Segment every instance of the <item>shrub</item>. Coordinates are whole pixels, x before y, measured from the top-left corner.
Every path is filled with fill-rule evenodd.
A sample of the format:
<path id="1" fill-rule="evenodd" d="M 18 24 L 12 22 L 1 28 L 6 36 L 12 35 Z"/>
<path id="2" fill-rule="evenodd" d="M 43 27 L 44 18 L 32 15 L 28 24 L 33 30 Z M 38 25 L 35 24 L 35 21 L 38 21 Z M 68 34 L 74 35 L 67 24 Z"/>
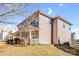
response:
<path id="1" fill-rule="evenodd" d="M 70 46 L 69 42 L 64 42 L 63 44 L 67 46 Z"/>
<path id="2" fill-rule="evenodd" d="M 79 49 L 76 49 L 76 55 L 78 55 L 79 57 Z"/>
<path id="3" fill-rule="evenodd" d="M 70 46 L 68 45 L 70 44 L 65 43 L 67 44 L 60 45 L 56 45 L 56 47 L 64 51 L 75 55 L 79 55 L 79 50 L 77 50 L 74 48 Z"/>
<path id="4" fill-rule="evenodd" d="M 7 44 L 10 44 L 10 40 L 8 38 L 6 41 Z"/>
<path id="5" fill-rule="evenodd" d="M 13 40 L 11 39 L 7 39 L 6 42 L 8 44 L 13 44 Z"/>

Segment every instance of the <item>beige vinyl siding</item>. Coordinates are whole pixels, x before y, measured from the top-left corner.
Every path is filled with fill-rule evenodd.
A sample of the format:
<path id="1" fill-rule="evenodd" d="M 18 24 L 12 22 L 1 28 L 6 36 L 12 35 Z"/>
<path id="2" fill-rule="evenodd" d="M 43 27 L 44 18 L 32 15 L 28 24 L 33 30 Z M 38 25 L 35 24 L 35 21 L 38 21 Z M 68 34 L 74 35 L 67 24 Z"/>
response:
<path id="1" fill-rule="evenodd" d="M 63 21 L 59 19 L 57 21 L 58 25 L 57 29 L 58 27 L 57 32 L 58 36 L 57 39 L 59 39 L 61 43 L 67 42 L 71 43 L 71 34 L 69 29 L 70 27 L 70 25 Z"/>
<path id="2" fill-rule="evenodd" d="M 40 14 L 39 15 L 39 21 L 40 19 L 39 23 L 39 27 L 40 31 L 39 32 L 39 43 L 42 44 L 51 44 L 51 28 L 50 19 L 47 17 Z"/>

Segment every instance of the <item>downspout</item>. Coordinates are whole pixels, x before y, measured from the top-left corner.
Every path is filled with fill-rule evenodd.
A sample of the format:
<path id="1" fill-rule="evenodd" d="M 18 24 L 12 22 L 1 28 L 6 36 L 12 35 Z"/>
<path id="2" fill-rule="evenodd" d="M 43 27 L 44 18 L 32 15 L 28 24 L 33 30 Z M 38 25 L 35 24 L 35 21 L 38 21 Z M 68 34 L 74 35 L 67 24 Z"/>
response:
<path id="1" fill-rule="evenodd" d="M 51 44 L 53 44 L 53 18 L 51 21 Z"/>

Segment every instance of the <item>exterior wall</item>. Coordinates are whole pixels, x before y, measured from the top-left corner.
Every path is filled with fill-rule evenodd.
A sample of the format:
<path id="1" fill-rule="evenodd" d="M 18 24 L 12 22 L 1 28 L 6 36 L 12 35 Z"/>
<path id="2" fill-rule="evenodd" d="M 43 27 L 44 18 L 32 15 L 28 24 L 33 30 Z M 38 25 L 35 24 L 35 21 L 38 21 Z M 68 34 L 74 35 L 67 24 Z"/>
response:
<path id="1" fill-rule="evenodd" d="M 59 19 L 57 19 L 57 24 L 58 22 L 57 26 L 58 30 L 57 28 L 57 34 L 58 34 L 57 38 L 60 42 L 61 44 L 65 42 L 69 42 L 71 45 L 71 34 L 69 29 L 70 27 L 70 25 Z M 65 28 L 63 26 L 64 24 Z"/>
<path id="2" fill-rule="evenodd" d="M 51 28 L 50 19 L 47 17 L 40 14 L 39 15 L 39 30 L 40 28 L 39 33 L 39 44 L 51 44 Z"/>

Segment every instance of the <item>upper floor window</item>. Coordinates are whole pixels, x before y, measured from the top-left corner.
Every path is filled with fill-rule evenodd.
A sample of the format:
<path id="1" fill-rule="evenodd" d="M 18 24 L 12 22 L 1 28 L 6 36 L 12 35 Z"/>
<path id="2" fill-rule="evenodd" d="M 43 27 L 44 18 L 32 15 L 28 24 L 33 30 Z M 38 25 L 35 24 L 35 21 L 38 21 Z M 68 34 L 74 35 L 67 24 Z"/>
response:
<path id="1" fill-rule="evenodd" d="M 29 21 L 27 19 L 24 23 L 25 26 L 28 26 L 29 25 Z"/>
<path id="2" fill-rule="evenodd" d="M 22 25 L 19 25 L 18 28 L 20 31 L 22 29 Z"/>
<path id="3" fill-rule="evenodd" d="M 34 19 L 30 22 L 31 26 L 35 27 L 39 27 L 39 21 L 36 19 Z"/>

